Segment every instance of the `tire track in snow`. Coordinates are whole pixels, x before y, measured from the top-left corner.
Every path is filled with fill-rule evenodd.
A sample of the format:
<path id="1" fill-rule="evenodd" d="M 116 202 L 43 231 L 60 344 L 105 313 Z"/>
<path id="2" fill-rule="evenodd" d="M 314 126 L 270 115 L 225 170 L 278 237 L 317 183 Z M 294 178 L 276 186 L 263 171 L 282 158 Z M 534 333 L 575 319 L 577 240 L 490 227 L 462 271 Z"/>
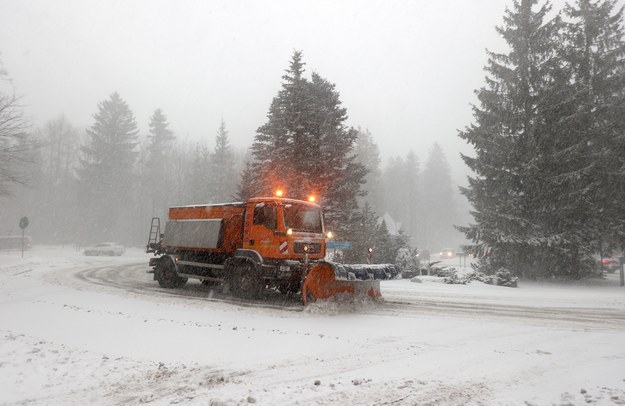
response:
<path id="1" fill-rule="evenodd" d="M 620 310 L 599 308 L 546 307 L 498 303 L 481 303 L 474 301 L 444 301 L 438 298 L 432 299 L 415 296 L 408 297 L 404 294 L 396 295 L 391 291 L 383 293 L 386 298 L 382 304 L 371 306 L 364 306 L 356 311 L 362 314 L 421 317 L 422 316 L 442 316 L 497 320 L 512 320 L 522 323 L 579 328 L 625 329 L 625 315 Z M 233 297 L 223 293 L 220 287 L 207 287 L 195 282 L 188 283 L 185 287 L 177 289 L 167 289 L 159 287 L 157 282 L 152 280 L 151 274 L 144 273 L 148 267 L 144 264 L 130 263 L 92 266 L 83 270 L 72 269 L 67 276 L 84 284 L 97 286 L 106 290 L 115 290 L 121 293 L 129 293 L 141 296 L 183 298 L 187 300 L 222 303 L 249 308 L 278 310 L 292 312 L 301 312 L 305 309 L 300 303 L 298 294 L 288 297 L 275 292 L 267 292 L 263 300 L 245 300 Z M 62 279 L 57 282 L 64 283 Z"/>
<path id="2" fill-rule="evenodd" d="M 300 312 L 304 309 L 299 300 L 299 296 L 288 297 L 276 292 L 267 292 L 263 300 L 247 300 L 233 297 L 223 293 L 220 286 L 208 287 L 194 281 L 190 282 L 182 288 L 174 289 L 161 288 L 156 281 L 152 280 L 152 275 L 145 272 L 148 267 L 144 264 L 128 264 L 130 265 L 101 266 L 73 272 L 70 277 L 85 284 L 95 285 L 106 290 L 115 290 L 121 293 L 130 293 L 141 296 L 177 297 L 195 301 L 225 303 L 238 306 Z"/>
<path id="3" fill-rule="evenodd" d="M 567 327 L 590 328 L 625 329 L 625 314 L 619 310 L 592 308 L 544 307 L 502 304 L 492 304 L 469 302 L 445 302 L 438 300 L 432 300 L 416 299 L 409 302 L 404 300 L 389 299 L 385 301 L 383 312 L 393 314 L 426 314 L 456 316 L 460 315 L 472 318 L 489 318 L 511 320 L 516 320 L 522 322 L 537 322 L 541 325 L 548 323 L 552 325 L 561 325 Z"/>

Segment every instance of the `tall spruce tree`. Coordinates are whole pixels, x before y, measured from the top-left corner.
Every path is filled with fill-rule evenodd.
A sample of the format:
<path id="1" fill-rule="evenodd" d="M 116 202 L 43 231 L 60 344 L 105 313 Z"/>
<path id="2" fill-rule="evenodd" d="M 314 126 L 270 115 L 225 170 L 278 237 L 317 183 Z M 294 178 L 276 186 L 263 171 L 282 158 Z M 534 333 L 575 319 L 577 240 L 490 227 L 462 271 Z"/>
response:
<path id="1" fill-rule="evenodd" d="M 352 214 L 351 220 L 348 225 L 349 228 L 345 231 L 350 237 L 352 244 L 352 248 L 343 252 L 343 261 L 347 263 L 365 263 L 367 260 L 367 252 L 368 248 L 372 248 L 377 251 L 378 234 L 379 230 L 378 221 L 379 219 L 377 215 L 372 209 L 368 202 L 365 202 L 361 209 Z"/>
<path id="2" fill-rule="evenodd" d="M 405 165 L 404 159 L 398 156 L 389 158 L 382 175 L 382 184 L 383 196 L 381 208 L 382 211 L 380 215 L 387 213 L 397 222 L 402 222 L 405 217 L 406 191 L 404 187 Z"/>
<path id="3" fill-rule="evenodd" d="M 346 229 L 346 221 L 357 208 L 357 197 L 362 194 L 361 187 L 367 170 L 355 159 L 354 146 L 357 136 L 356 130 L 346 127 L 347 111 L 342 106 L 336 86 L 314 72 L 309 80 L 305 78 L 301 52 L 295 51 L 283 79 L 282 88 L 274 98 L 269 109 L 267 122 L 257 130 L 252 149 L 252 179 L 242 181 L 255 188 L 251 194 L 272 194 L 277 187 L 285 188 L 289 197 L 304 199 L 311 193 L 316 194 L 325 209 L 326 223 L 331 229 L 340 233 Z"/>
<path id="4" fill-rule="evenodd" d="M 372 259 L 372 263 L 394 263 L 397 255 L 397 251 L 394 247 L 394 241 L 393 236 L 390 235 L 387 225 L 383 218 L 377 225 L 376 229 L 374 247 L 374 255 Z"/>
<path id="5" fill-rule="evenodd" d="M 147 151 L 147 157 L 143 174 L 144 184 L 147 190 L 146 195 L 150 197 L 149 208 L 150 206 L 152 216 L 163 216 L 166 211 L 174 182 L 171 175 L 170 170 L 172 162 L 172 151 L 175 138 L 173 131 L 169 128 L 169 124 L 166 116 L 161 109 L 156 109 L 150 118 Z"/>
<path id="6" fill-rule="evenodd" d="M 245 166 L 241 172 L 241 181 L 238 187 L 237 192 L 237 199 L 241 201 L 245 201 L 254 195 L 256 188 L 254 187 L 253 180 L 255 178 L 254 173 L 254 169 L 251 161 L 249 159 L 245 164 Z"/>
<path id="7" fill-rule="evenodd" d="M 88 140 L 81 148 L 83 154 L 78 171 L 80 190 L 81 207 L 83 212 L 81 217 L 84 242 L 103 240 L 118 240 L 124 242 L 132 242 L 132 232 L 129 228 L 134 212 L 135 192 L 134 194 L 135 179 L 134 166 L 137 155 L 135 149 L 137 145 L 138 131 L 134 115 L 125 102 L 116 91 L 98 105 L 98 112 L 94 115 L 95 123 L 87 130 Z"/>
<path id="8" fill-rule="evenodd" d="M 622 203 L 625 199 L 625 125 L 625 44 L 623 20 L 623 7 L 616 11 L 616 1 L 611 0 L 603 1 L 578 0 L 565 7 L 564 13 L 568 20 L 566 26 L 565 58 L 572 87 L 571 112 L 564 123 L 571 136 L 578 140 L 578 149 L 584 152 L 573 161 L 577 177 L 571 180 L 578 184 L 579 193 L 575 196 L 587 208 L 585 222 L 586 236 L 592 236 L 592 251 L 606 253 L 614 248 L 625 249 L 625 208 Z"/>
<path id="9" fill-rule="evenodd" d="M 453 226 L 455 218 L 455 206 L 449 165 L 442 149 L 438 143 L 434 143 L 427 159 L 423 173 L 423 210 L 424 216 L 422 220 L 422 232 L 420 236 L 421 245 L 436 250 L 452 245 L 454 230 Z"/>
<path id="10" fill-rule="evenodd" d="M 362 263 L 367 261 L 368 248 L 373 248 L 372 263 L 395 263 L 399 250 L 408 247 L 409 236 L 401 231 L 396 235 L 391 235 L 385 221 L 380 219 L 372 209 L 368 202 L 365 202 L 360 210 L 354 213 L 350 223 L 348 233 L 351 237 L 352 245 L 352 249 L 346 250 L 343 254 L 345 263 Z"/>
<path id="11" fill-rule="evenodd" d="M 216 136 L 216 143 L 215 150 L 211 164 L 211 172 L 210 176 L 211 180 L 212 202 L 224 202 L 232 200 L 236 192 L 238 183 L 235 168 L 234 154 L 231 147 L 227 129 L 223 118 Z"/>
<path id="12" fill-rule="evenodd" d="M 410 235 L 412 245 L 421 244 L 420 238 L 422 233 L 420 219 L 423 215 L 422 210 L 420 187 L 420 167 L 417 155 L 413 151 L 409 151 L 405 158 L 397 157 L 391 157 L 388 162 L 382 174 L 381 180 L 382 190 L 383 190 L 379 214 L 382 215 L 387 212 L 396 222 L 401 223 L 401 229 Z"/>
<path id="13" fill-rule="evenodd" d="M 212 157 L 208 146 L 204 143 L 197 143 L 193 152 L 190 179 L 191 188 L 188 196 L 194 204 L 199 204 L 212 203 L 213 196 L 211 186 Z"/>
<path id="14" fill-rule="evenodd" d="M 355 149 L 358 163 L 362 164 L 366 168 L 367 172 L 363 188 L 366 193 L 362 200 L 369 202 L 373 209 L 379 214 L 381 206 L 383 205 L 382 198 L 381 171 L 380 166 L 381 160 L 378 145 L 374 142 L 373 137 L 369 130 L 364 130 L 357 128 L 358 136 L 355 146 Z"/>
<path id="15" fill-rule="evenodd" d="M 408 234 L 408 238 L 412 240 L 412 246 L 419 245 L 420 234 L 422 221 L 420 220 L 424 217 L 423 206 L 423 197 L 420 192 L 422 188 L 419 159 L 413 151 L 409 151 L 406 157 L 403 172 L 405 200 L 405 218 L 401 219 L 403 225 L 402 228 Z"/>
<path id="16" fill-rule="evenodd" d="M 463 155 L 464 161 L 477 176 L 469 177 L 469 186 L 461 190 L 472 204 L 475 224 L 458 228 L 479 246 L 492 248 L 492 256 L 482 264 L 485 270 L 495 271 L 502 266 L 526 275 L 549 274 L 554 263 L 571 251 L 579 248 L 575 235 L 566 233 L 573 230 L 558 228 L 551 216 L 559 210 L 553 203 L 552 181 L 557 173 L 553 166 L 560 139 L 554 131 L 560 112 L 561 103 L 566 92 L 562 90 L 562 80 L 557 45 L 562 42 L 560 18 L 546 19 L 552 5 L 547 1 L 537 8 L 537 0 L 515 0 L 511 9 L 506 10 L 503 26 L 496 29 L 511 49 L 507 55 L 489 52 L 487 85 L 476 92 L 480 105 L 473 108 L 475 123 L 458 134 L 475 148 L 475 157 Z"/>

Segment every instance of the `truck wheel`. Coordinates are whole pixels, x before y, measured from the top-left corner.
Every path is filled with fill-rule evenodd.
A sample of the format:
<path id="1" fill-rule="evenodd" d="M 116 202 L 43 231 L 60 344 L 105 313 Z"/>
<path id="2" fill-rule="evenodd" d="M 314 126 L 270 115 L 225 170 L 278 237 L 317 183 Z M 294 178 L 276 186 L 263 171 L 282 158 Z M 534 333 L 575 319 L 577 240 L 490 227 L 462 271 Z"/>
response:
<path id="1" fill-rule="evenodd" d="M 298 273 L 295 278 L 293 277 L 287 280 L 280 281 L 277 287 L 279 292 L 283 294 L 290 294 L 299 292 L 301 287 L 301 277 Z"/>
<path id="2" fill-rule="evenodd" d="M 188 279 L 178 276 L 176 273 L 174 264 L 170 258 L 165 258 L 160 261 L 155 270 L 155 275 L 156 279 L 161 287 L 166 288 L 179 288 L 183 286 L 187 283 Z"/>
<path id="3" fill-rule="evenodd" d="M 260 297 L 264 289 L 264 282 L 257 269 L 256 268 L 255 264 L 248 260 L 242 259 L 244 260 L 237 260 L 227 261 L 226 265 L 226 269 L 228 273 L 227 278 L 231 293 L 235 296 L 243 298 L 251 299 Z"/>

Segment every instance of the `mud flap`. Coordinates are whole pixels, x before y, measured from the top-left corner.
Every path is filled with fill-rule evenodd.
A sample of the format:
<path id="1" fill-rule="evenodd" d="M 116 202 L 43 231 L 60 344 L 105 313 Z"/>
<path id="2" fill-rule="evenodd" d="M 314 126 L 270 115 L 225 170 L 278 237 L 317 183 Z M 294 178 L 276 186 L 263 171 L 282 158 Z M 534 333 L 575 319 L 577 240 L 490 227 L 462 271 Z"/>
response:
<path id="1" fill-rule="evenodd" d="M 322 261 L 315 264 L 307 275 L 302 288 L 302 302 L 306 305 L 317 300 L 324 300 L 335 297 L 356 298 L 381 298 L 380 280 L 396 278 L 400 273 L 399 268 L 393 264 L 339 264 L 326 261 Z"/>

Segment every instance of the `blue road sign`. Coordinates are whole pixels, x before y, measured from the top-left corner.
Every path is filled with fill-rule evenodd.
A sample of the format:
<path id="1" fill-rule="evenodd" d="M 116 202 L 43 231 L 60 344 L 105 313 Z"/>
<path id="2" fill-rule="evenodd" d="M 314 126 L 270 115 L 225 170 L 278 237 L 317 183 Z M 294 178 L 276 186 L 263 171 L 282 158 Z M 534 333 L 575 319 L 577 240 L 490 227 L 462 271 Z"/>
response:
<path id="1" fill-rule="evenodd" d="M 342 241 L 329 241 L 325 244 L 328 249 L 347 250 L 352 249 L 352 242 Z"/>

